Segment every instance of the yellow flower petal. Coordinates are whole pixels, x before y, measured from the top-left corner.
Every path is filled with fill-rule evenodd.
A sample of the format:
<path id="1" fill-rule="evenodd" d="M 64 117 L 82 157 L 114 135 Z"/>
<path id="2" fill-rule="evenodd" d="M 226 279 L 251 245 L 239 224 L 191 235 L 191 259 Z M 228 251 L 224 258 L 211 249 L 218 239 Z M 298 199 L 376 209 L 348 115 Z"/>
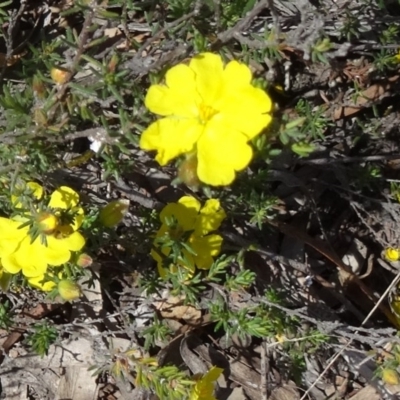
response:
<path id="1" fill-rule="evenodd" d="M 59 266 L 69 261 L 71 257 L 71 251 L 78 251 L 82 249 L 85 243 L 85 240 L 82 235 L 78 232 L 74 232 L 67 237 L 58 239 L 53 236 L 47 236 L 47 247 L 43 245 L 42 253 L 48 264 L 54 266 Z"/>
<path id="2" fill-rule="evenodd" d="M 75 231 L 70 235 L 66 237 L 58 238 L 51 236 L 47 236 L 47 249 L 51 249 L 53 251 L 63 251 L 64 249 L 70 251 L 78 251 L 82 249 L 85 244 L 85 239 L 80 232 Z"/>
<path id="3" fill-rule="evenodd" d="M 251 84 L 252 74 L 250 68 L 246 65 L 235 60 L 229 62 L 226 66 L 223 72 L 223 76 L 226 87 L 227 86 L 238 88 L 249 85 Z"/>
<path id="4" fill-rule="evenodd" d="M 201 204 L 197 199 L 192 196 L 183 196 L 178 200 L 178 204 L 181 204 L 186 208 L 193 211 L 193 214 L 199 212 L 201 208 Z"/>
<path id="5" fill-rule="evenodd" d="M 18 229 L 21 223 L 7 218 L 0 217 L 0 258 L 6 254 L 10 254 L 19 246 L 19 244 L 27 234 L 29 228 Z"/>
<path id="6" fill-rule="evenodd" d="M 56 287 L 56 284 L 52 281 L 44 281 L 44 274 L 36 277 L 28 278 L 28 283 L 32 286 L 43 291 L 48 292 L 52 290 Z"/>
<path id="7" fill-rule="evenodd" d="M 202 236 L 207 234 L 218 229 L 226 216 L 225 211 L 221 208 L 219 200 L 215 199 L 208 199 L 201 210 L 196 222 L 195 231 L 195 235 Z"/>
<path id="8" fill-rule="evenodd" d="M 29 181 L 31 182 L 27 182 L 26 186 L 31 190 L 33 197 L 35 197 L 37 199 L 39 199 L 43 197 L 44 191 L 43 187 L 39 184 L 35 182 Z"/>
<path id="9" fill-rule="evenodd" d="M 178 227 L 184 231 L 188 231 L 194 229 L 196 220 L 198 213 L 198 209 L 189 207 L 187 207 L 183 204 L 177 203 L 170 203 L 161 211 L 160 215 L 160 219 L 163 225 L 167 225 L 167 220 L 173 218 L 177 220 Z M 164 230 L 168 230 L 169 228 L 164 227 Z"/>
<path id="10" fill-rule="evenodd" d="M 215 400 L 215 397 L 213 396 L 214 388 L 214 383 L 219 377 L 223 373 L 223 369 L 213 366 L 206 374 L 198 380 L 192 390 L 190 395 L 189 400 Z"/>
<path id="11" fill-rule="evenodd" d="M 236 171 L 240 171 L 247 167 L 252 158 L 253 153 L 251 148 L 247 143 L 248 139 L 242 133 L 235 131 L 227 131 L 225 124 L 215 122 L 209 123 L 205 132 L 198 141 L 197 152 L 198 150 L 198 167 L 197 171 L 199 179 L 204 183 L 215 186 L 229 185 L 234 180 Z"/>
<path id="12" fill-rule="evenodd" d="M 20 272 L 21 270 L 21 266 L 15 260 L 15 253 L 11 253 L 4 256 L 2 258 L 3 269 L 7 272 L 11 274 L 16 274 Z"/>
<path id="13" fill-rule="evenodd" d="M 221 94 L 224 88 L 223 69 L 223 65 L 221 57 L 219 55 L 210 53 L 201 53 L 193 58 L 190 62 L 189 66 L 195 73 L 196 87 L 204 103 L 211 107 L 215 101 L 216 101 Z"/>
<path id="14" fill-rule="evenodd" d="M 177 117 L 192 118 L 196 118 L 198 114 L 197 106 L 196 104 L 200 102 L 200 98 L 196 90 L 195 79 L 195 74 L 189 67 L 183 64 L 179 64 L 171 68 L 166 74 L 166 85 L 152 85 L 148 91 L 145 100 L 145 104 L 148 109 L 154 113 L 163 116 L 168 116 L 173 115 Z"/>
<path id="15" fill-rule="evenodd" d="M 67 209 L 75 207 L 79 201 L 79 197 L 78 193 L 73 190 L 73 189 L 66 186 L 61 186 L 54 191 L 51 196 L 49 204 L 48 203 L 49 207 L 56 208 Z"/>
<path id="16" fill-rule="evenodd" d="M 74 211 L 75 213 L 74 220 L 71 226 L 74 231 L 78 230 L 82 224 L 84 219 L 84 211 L 82 207 L 75 207 Z"/>
<path id="17" fill-rule="evenodd" d="M 194 261 L 198 269 L 209 269 L 214 261 L 213 257 L 218 255 L 220 253 L 223 240 L 221 236 L 212 234 L 204 237 L 197 237 L 193 235 L 189 241 L 192 248 L 196 254 L 194 257 Z"/>
<path id="18" fill-rule="evenodd" d="M 269 113 L 272 107 L 272 103 L 268 95 L 261 89 L 249 85 L 236 90 L 229 90 L 218 100 L 218 108 L 220 111 L 218 118 L 222 119 L 226 127 L 241 132 L 246 135 L 248 139 L 252 139 L 258 134 L 271 122 L 272 118 Z"/>
<path id="19" fill-rule="evenodd" d="M 3 256 L 1 260 L 4 268 L 7 272 L 14 274 L 22 270 L 23 275 L 29 278 L 41 275 L 45 273 L 47 268 L 47 261 L 43 254 L 43 246 L 40 242 L 40 238 L 37 238 L 32 244 L 30 236 L 26 236 L 20 243 L 16 251 L 10 254 Z"/>
<path id="20" fill-rule="evenodd" d="M 75 232 L 68 236 L 69 237 L 63 239 L 68 247 L 69 250 L 74 251 L 78 251 L 82 249 L 84 247 L 85 243 L 85 239 L 80 232 Z"/>
<path id="21" fill-rule="evenodd" d="M 192 151 L 196 142 L 200 136 L 203 130 L 203 127 L 197 119 L 176 119 L 172 117 L 161 119 L 151 124 L 142 134 L 140 140 L 140 147 L 145 150 L 157 150 L 158 152 L 156 159 L 160 165 L 165 165 L 174 158 L 184 153 Z"/>
<path id="22" fill-rule="evenodd" d="M 39 184 L 35 182 L 27 182 L 25 187 L 24 183 L 18 184 L 16 185 L 15 190 L 15 194 L 11 194 L 11 201 L 15 208 L 20 208 L 24 206 L 18 201 L 18 199 L 19 195 L 25 191 L 26 187 L 28 188 L 34 198 L 39 199 L 43 196 L 44 191 L 43 187 Z"/>

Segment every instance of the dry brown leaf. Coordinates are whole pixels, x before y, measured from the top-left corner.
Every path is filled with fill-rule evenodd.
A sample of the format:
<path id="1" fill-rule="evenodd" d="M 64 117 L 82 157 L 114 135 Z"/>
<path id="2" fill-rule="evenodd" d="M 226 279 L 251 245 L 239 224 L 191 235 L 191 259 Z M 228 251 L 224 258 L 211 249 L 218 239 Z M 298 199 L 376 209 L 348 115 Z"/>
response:
<path id="1" fill-rule="evenodd" d="M 349 399 L 354 400 L 379 400 L 381 397 L 378 392 L 372 385 L 368 385 L 359 391 L 353 396 Z"/>
<path id="2" fill-rule="evenodd" d="M 182 319 L 188 322 L 193 324 L 198 322 L 201 318 L 201 311 L 190 305 L 184 305 L 184 297 L 176 297 L 172 296 L 165 300 L 157 301 L 153 303 L 155 307 L 160 313 L 162 317 L 172 319 Z"/>
<path id="3" fill-rule="evenodd" d="M 336 120 L 353 115 L 361 111 L 368 106 L 368 103 L 373 103 L 377 102 L 390 95 L 390 90 L 395 82 L 399 79 L 399 76 L 395 76 L 390 78 L 388 83 L 380 84 L 374 84 L 359 93 L 353 104 L 348 106 L 344 106 L 337 108 L 333 111 L 333 119 Z"/>
<path id="4" fill-rule="evenodd" d="M 283 386 L 276 388 L 272 391 L 270 398 L 270 400 L 296 400 L 300 399 L 300 394 L 295 384 L 296 383 L 289 381 L 291 382 L 283 384 Z"/>

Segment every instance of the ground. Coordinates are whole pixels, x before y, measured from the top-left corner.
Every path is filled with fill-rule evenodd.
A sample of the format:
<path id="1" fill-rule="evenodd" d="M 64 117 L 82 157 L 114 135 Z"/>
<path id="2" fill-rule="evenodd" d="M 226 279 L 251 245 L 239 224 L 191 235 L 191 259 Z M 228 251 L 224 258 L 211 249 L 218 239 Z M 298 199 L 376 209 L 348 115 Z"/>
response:
<path id="1" fill-rule="evenodd" d="M 81 298 L 69 301 L 31 287 L 22 274 L 14 274 L 6 285 L 2 279 L 0 299 L 1 399 L 172 399 L 186 399 L 197 381 L 214 366 L 224 369 L 215 386 L 214 397 L 219 400 L 350 399 L 386 399 L 400 397 L 400 347 L 398 341 L 400 303 L 397 286 L 400 275 L 400 187 L 399 170 L 400 4 L 395 1 L 174 0 L 156 1 L 105 0 L 46 0 L 29 2 L 9 0 L 0 5 L 0 171 L 0 202 L 2 218 L 19 214 L 10 197 L 22 182 L 39 182 L 48 194 L 63 185 L 75 189 L 86 214 L 81 230 L 85 238 L 86 265 L 73 258 L 59 272 L 80 284 Z M 218 188 L 181 181 L 179 159 L 160 167 L 152 152 L 144 151 L 138 143 L 143 132 L 156 117 L 145 107 L 145 96 L 151 84 L 162 83 L 166 72 L 176 64 L 188 64 L 195 54 L 208 52 L 220 55 L 226 64 L 233 59 L 250 66 L 254 85 L 268 93 L 273 105 L 272 122 L 250 143 L 255 153 L 249 166 L 238 174 L 233 184 Z M 160 226 L 159 211 L 186 195 L 196 197 L 203 206 L 208 198 L 218 199 L 227 216 L 217 230 L 223 241 L 222 248 L 210 270 L 199 270 L 193 275 L 174 267 L 166 278 L 160 278 L 154 258 L 154 237 Z M 124 201 L 116 223 L 101 225 L 101 209 L 114 200 Z M 0 231 L 0 261 L 4 253 Z M 212 400 L 211 395 L 189 399 Z M 57 283 L 58 275 L 47 277 Z"/>

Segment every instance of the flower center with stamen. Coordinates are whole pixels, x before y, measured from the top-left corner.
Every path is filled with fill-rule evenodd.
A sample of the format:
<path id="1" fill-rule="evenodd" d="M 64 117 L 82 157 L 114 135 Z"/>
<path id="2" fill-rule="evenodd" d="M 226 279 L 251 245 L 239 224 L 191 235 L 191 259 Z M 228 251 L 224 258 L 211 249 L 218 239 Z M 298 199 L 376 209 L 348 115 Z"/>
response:
<path id="1" fill-rule="evenodd" d="M 204 124 L 205 124 L 215 116 L 218 112 L 218 111 L 211 107 L 205 104 L 201 104 L 199 107 L 199 118 L 201 123 Z"/>

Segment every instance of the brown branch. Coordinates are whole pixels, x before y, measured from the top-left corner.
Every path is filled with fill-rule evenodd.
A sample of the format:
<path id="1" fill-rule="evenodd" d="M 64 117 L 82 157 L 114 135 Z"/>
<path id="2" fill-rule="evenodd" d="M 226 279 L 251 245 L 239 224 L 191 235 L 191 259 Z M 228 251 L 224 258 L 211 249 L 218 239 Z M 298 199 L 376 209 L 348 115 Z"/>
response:
<path id="1" fill-rule="evenodd" d="M 254 18 L 260 14 L 264 9 L 268 7 L 268 0 L 260 0 L 252 10 L 246 17 L 242 19 L 233 27 L 219 34 L 216 41 L 211 45 L 211 50 L 215 51 L 221 48 L 225 44 L 234 38 L 235 34 L 246 29 L 250 25 Z"/>

